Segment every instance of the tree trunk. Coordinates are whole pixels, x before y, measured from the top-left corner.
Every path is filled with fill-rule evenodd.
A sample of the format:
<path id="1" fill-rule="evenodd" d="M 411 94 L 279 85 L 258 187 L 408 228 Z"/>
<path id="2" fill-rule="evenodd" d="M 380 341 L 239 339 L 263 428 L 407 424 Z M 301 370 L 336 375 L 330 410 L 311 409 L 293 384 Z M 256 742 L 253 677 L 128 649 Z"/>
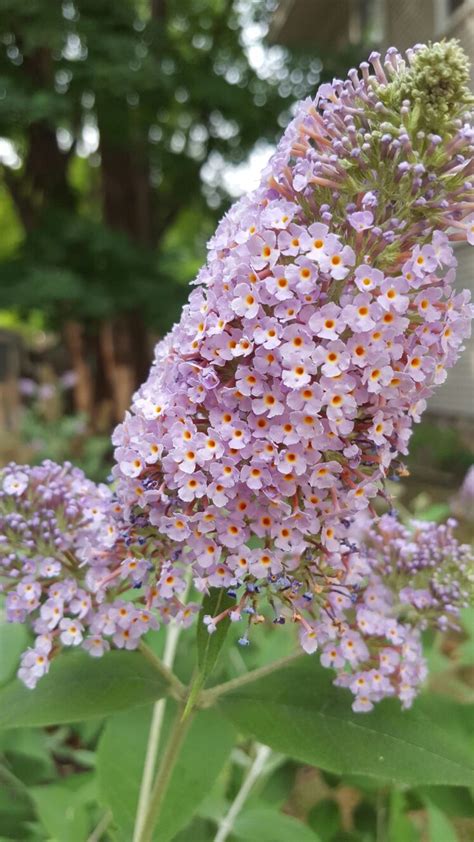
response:
<path id="1" fill-rule="evenodd" d="M 71 360 L 72 368 L 76 378 L 74 386 L 74 401 L 76 410 L 83 413 L 87 414 L 88 418 L 92 416 L 94 405 L 94 396 L 93 381 L 89 363 L 87 359 L 86 348 L 84 337 L 84 327 L 79 323 L 72 320 L 67 320 L 63 326 L 63 338 Z"/>
<path id="2" fill-rule="evenodd" d="M 146 138 L 144 128 L 132 123 L 129 107 L 124 100 L 116 100 L 113 108 L 109 100 L 103 112 L 107 114 L 107 124 L 101 117 L 100 101 L 97 103 L 100 138 L 103 221 L 112 228 L 125 234 L 131 241 L 150 249 L 153 245 L 153 212 Z M 147 376 L 150 360 L 150 345 L 148 333 L 143 316 L 138 310 L 118 314 L 104 333 L 103 348 L 107 347 L 107 364 L 104 369 L 108 372 L 110 388 L 114 399 L 114 416 L 119 421 L 128 407 L 133 393 Z"/>

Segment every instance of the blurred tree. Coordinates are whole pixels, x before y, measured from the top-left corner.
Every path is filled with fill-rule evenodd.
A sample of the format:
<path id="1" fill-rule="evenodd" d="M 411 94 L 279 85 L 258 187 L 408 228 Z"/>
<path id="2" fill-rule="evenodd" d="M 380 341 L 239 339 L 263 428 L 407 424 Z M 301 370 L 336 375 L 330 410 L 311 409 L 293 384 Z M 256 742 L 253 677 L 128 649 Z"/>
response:
<path id="1" fill-rule="evenodd" d="M 320 65 L 315 57 L 296 59 L 277 46 L 256 72 L 249 47 L 255 30 L 262 31 L 262 8 L 268 16 L 273 4 L 225 0 L 53 0 L 0 0 L 0 135 L 10 141 L 3 171 L 4 188 L 8 191 L 23 232 L 6 258 L 3 254 L 0 306 L 27 312 L 40 307 L 50 325 L 61 331 L 76 375 L 76 409 L 91 413 L 94 406 L 107 407 L 115 420 L 128 405 L 131 391 L 144 379 L 150 358 L 149 328 L 162 332 L 173 320 L 184 297 L 183 266 L 194 271 L 194 260 L 228 197 L 218 177 L 212 187 L 203 190 L 202 167 L 243 160 L 259 138 L 273 140 L 287 116 L 289 102 L 316 84 Z"/>

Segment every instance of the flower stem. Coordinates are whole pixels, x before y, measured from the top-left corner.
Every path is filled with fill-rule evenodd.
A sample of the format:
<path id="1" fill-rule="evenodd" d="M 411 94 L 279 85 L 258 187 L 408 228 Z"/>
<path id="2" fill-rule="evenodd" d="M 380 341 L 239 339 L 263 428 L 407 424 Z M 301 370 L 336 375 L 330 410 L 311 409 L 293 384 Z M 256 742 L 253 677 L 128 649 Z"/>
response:
<path id="1" fill-rule="evenodd" d="M 111 823 L 113 818 L 112 812 L 108 809 L 102 816 L 97 825 L 90 835 L 89 835 L 86 842 L 101 842 L 107 829 Z"/>
<path id="2" fill-rule="evenodd" d="M 273 662 L 262 667 L 251 671 L 207 690 L 203 691 L 198 699 L 197 707 L 204 708 L 211 707 L 219 697 L 258 679 L 266 676 L 294 662 L 303 656 L 298 652 L 291 655 Z"/>
<path id="3" fill-rule="evenodd" d="M 185 687 L 177 677 L 170 669 L 174 659 L 174 653 L 179 635 L 180 627 L 172 626 L 169 630 L 167 637 L 167 645 L 169 640 L 173 639 L 171 632 L 176 632 L 176 640 L 174 644 L 173 655 L 170 663 L 167 662 L 166 653 L 166 646 L 163 660 L 160 659 L 148 645 L 141 641 L 139 645 L 140 650 L 144 656 L 155 668 L 162 676 L 169 685 L 170 695 L 178 701 L 182 700 L 185 694 Z"/>
<path id="4" fill-rule="evenodd" d="M 144 822 L 150 796 L 160 740 L 165 708 L 166 698 L 158 700 L 154 705 L 147 746 L 136 816 L 133 838 L 133 842 L 138 842 L 143 829 Z M 181 687 L 184 688 L 171 671 L 174 661 L 178 642 L 181 630 L 181 626 L 175 624 L 168 626 L 162 662 L 149 647 L 142 643 L 141 647 L 144 654 L 160 671 L 166 677 L 172 687 L 177 681 L 181 686 L 179 690 L 179 697 L 181 697 Z"/>
<path id="5" fill-rule="evenodd" d="M 251 791 L 254 785 L 262 773 L 267 761 L 271 755 L 271 749 L 263 745 L 258 745 L 254 760 L 247 774 L 244 779 L 241 787 L 227 813 L 220 822 L 216 835 L 213 842 L 225 842 L 234 827 L 235 821 Z"/>
<path id="6" fill-rule="evenodd" d="M 152 842 L 153 833 L 166 792 L 183 742 L 193 717 L 192 712 L 187 718 L 183 718 L 184 705 L 179 705 L 177 709 L 174 724 L 167 743 L 150 796 L 146 813 L 144 817 L 142 830 L 137 838 L 137 842 Z"/>

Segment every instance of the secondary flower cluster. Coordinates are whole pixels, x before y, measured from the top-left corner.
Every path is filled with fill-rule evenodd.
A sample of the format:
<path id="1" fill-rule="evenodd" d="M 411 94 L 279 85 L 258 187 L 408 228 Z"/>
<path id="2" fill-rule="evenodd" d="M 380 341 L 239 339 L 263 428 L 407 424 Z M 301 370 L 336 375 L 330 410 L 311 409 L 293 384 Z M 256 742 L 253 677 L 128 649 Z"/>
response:
<path id="1" fill-rule="evenodd" d="M 385 584 L 398 596 L 404 615 L 423 629 L 429 626 L 435 626 L 444 631 L 449 628 L 459 628 L 456 621 L 460 608 L 467 608 L 474 597 L 474 558 L 471 547 L 466 544 L 459 544 L 452 532 L 457 523 L 453 518 L 442 524 L 414 520 L 409 530 L 392 517 L 383 516 L 375 527 L 366 534 L 365 545 L 369 562 Z"/>
<path id="2" fill-rule="evenodd" d="M 93 485 L 79 469 L 47 462 L 37 468 L 10 465 L 3 474 L 0 496 L 0 579 L 8 621 L 28 623 L 35 633 L 34 643 L 23 655 L 18 677 L 29 687 L 34 687 L 62 647 L 81 646 L 96 658 L 112 647 L 135 649 L 144 633 L 173 617 L 186 626 L 192 621 L 198 605 L 186 602 L 186 561 L 172 543 L 158 542 L 142 516 L 125 524 L 120 506 L 106 487 Z M 474 560 L 468 547 L 458 544 L 452 533 L 453 521 L 444 526 L 415 522 L 408 530 L 391 515 L 386 515 L 369 528 L 362 517 L 345 526 L 346 534 L 337 553 L 322 554 L 311 548 L 283 572 L 255 577 L 245 569 L 225 580 L 230 603 L 218 616 L 203 618 L 211 634 L 225 618 L 247 624 L 239 644 L 246 645 L 254 624 L 296 622 L 301 646 L 307 653 L 320 652 L 322 665 L 336 670 L 336 684 L 349 688 L 354 694 L 354 711 L 368 711 L 383 697 L 397 695 L 405 707 L 409 706 L 426 674 L 419 633 L 430 625 L 443 629 L 454 626 L 456 617 L 474 592 Z M 210 584 L 223 586 L 216 575 Z"/>
<path id="3" fill-rule="evenodd" d="M 474 593 L 474 557 L 471 547 L 459 543 L 452 533 L 457 521 L 451 520 L 444 524 L 413 521 L 408 528 L 402 525 L 393 513 L 385 515 L 369 526 L 362 526 L 360 554 L 366 569 L 365 585 L 352 596 L 352 608 L 346 598 L 340 625 L 331 633 L 326 630 L 327 622 L 323 626 L 324 647 L 320 662 L 337 670 L 336 684 L 349 688 L 355 696 L 353 710 L 368 711 L 383 697 L 397 695 L 405 708 L 410 706 L 427 674 L 427 666 L 422 652 L 421 632 L 429 628 L 447 629 L 459 627 L 457 621 L 460 610 L 472 604 Z M 320 620 L 314 627 L 317 639 L 321 639 Z"/>
<path id="4" fill-rule="evenodd" d="M 196 606 L 182 604 L 177 596 L 184 587 L 183 582 L 172 575 L 172 560 L 161 565 L 161 579 L 154 578 L 156 558 L 173 558 L 166 541 L 150 540 L 139 519 L 123 520 L 122 509 L 106 486 L 96 485 L 85 478 L 83 472 L 67 463 L 61 466 L 48 461 L 37 467 L 10 465 L 4 471 L 0 491 L 0 593 L 5 594 L 6 619 L 11 622 L 28 622 L 35 634 L 34 645 L 23 654 L 19 676 L 27 686 L 34 687 L 40 677 L 48 672 L 51 659 L 64 646 L 81 646 L 96 658 L 111 647 L 133 649 L 137 647 L 143 634 L 158 627 L 158 621 L 176 615 L 186 624 L 191 621 Z M 130 589 L 141 589 L 132 592 L 138 599 L 130 601 Z M 142 582 L 149 580 L 149 588 L 141 590 Z"/>
<path id="5" fill-rule="evenodd" d="M 468 294 L 453 291 L 455 259 L 447 229 L 457 225 L 455 236 L 471 239 L 472 186 L 468 179 L 473 133 L 464 111 L 465 60 L 455 46 L 443 45 L 409 52 L 406 63 L 395 50 L 388 51 L 384 70 L 378 55 L 371 56 L 375 77 L 366 63 L 345 82 L 322 86 L 315 98 L 301 103 L 256 191 L 233 206 L 210 241 L 207 265 L 202 269 L 179 324 L 158 347 L 149 379 L 135 396 L 131 413 L 115 432 L 117 494 L 126 511 L 141 510 L 160 534 L 188 548 L 186 557 L 201 588 L 220 580 L 223 586 L 247 573 L 256 580 L 283 575 L 297 567 L 304 550 L 317 550 L 322 558 L 341 549 L 347 518 L 364 509 L 381 490 L 387 473 L 400 470 L 398 457 L 406 452 L 412 422 L 418 419 L 434 386 L 444 380 L 468 335 L 471 312 Z M 455 99 L 438 95 L 442 135 L 433 134 L 416 102 L 396 100 L 401 88 L 414 91 L 429 61 L 436 76 L 441 50 L 460 95 Z M 446 121 L 445 102 L 451 102 L 450 120 Z M 430 109 L 437 102 L 430 87 Z"/>
<path id="6" fill-rule="evenodd" d="M 263 600 L 269 601 L 275 612 L 274 623 L 281 624 L 288 620 L 298 623 L 301 647 L 308 653 L 319 651 L 322 665 L 336 670 L 335 684 L 350 689 L 354 696 L 353 707 L 354 711 L 370 711 L 375 703 L 386 697 L 397 696 L 405 708 L 410 706 L 427 674 L 427 668 L 422 649 L 421 632 L 428 628 L 456 628 L 460 610 L 469 605 L 474 595 L 474 556 L 469 546 L 459 544 L 453 534 L 456 521 L 440 524 L 415 521 L 405 528 L 392 512 L 371 523 L 360 516 L 347 528 L 346 551 L 323 558 L 307 550 L 297 570 L 284 576 L 270 576 L 265 584 L 246 586 L 237 608 L 229 608 L 217 618 L 204 618 L 211 633 L 226 614 L 234 622 L 246 618 L 250 626 L 265 620 L 261 613 Z M 246 644 L 249 638 L 245 635 L 239 643 Z"/>

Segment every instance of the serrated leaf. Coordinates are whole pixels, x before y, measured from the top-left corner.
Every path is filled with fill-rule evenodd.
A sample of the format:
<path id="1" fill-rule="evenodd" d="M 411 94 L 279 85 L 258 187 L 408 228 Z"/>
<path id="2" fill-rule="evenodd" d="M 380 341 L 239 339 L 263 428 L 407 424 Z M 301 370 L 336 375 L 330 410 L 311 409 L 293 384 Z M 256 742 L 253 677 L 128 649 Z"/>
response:
<path id="1" fill-rule="evenodd" d="M 42 726 L 87 719 L 146 704 L 167 694 L 167 685 L 164 679 L 139 652 L 108 652 L 101 659 L 94 659 L 84 653 L 77 653 L 61 656 L 52 664 L 49 674 L 42 678 L 34 690 L 30 690 L 17 680 L 0 690 L 0 728 L 12 728 L 26 726 Z"/>
<path id="2" fill-rule="evenodd" d="M 293 664 L 223 695 L 217 704 L 239 729 L 277 750 L 302 761 L 339 774 L 358 773 L 384 781 L 432 785 L 467 785 L 474 780 L 474 760 L 467 747 L 472 729 L 472 708 L 437 697 L 428 697 L 417 701 L 411 711 L 402 711 L 398 700 L 384 700 L 370 714 L 356 714 L 351 709 L 351 696 L 347 691 L 333 686 L 331 672 L 320 667 L 314 659 L 304 656 Z M 464 738 L 459 737 L 462 729 Z"/>

